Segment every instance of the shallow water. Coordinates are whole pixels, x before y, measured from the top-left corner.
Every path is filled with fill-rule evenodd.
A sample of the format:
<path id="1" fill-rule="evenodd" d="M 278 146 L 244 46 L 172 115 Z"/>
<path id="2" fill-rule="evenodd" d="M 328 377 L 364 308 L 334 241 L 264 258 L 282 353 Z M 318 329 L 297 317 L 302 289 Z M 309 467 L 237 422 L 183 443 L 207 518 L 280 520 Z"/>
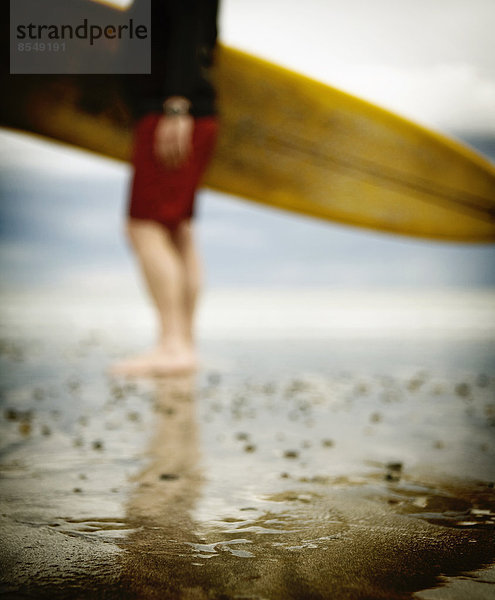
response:
<path id="1" fill-rule="evenodd" d="M 430 303 L 428 327 L 419 327 L 425 309 L 409 310 L 388 331 L 372 320 L 360 338 L 355 316 L 319 333 L 312 326 L 328 312 L 328 297 L 305 295 L 312 323 L 297 321 L 295 308 L 287 313 L 289 340 L 277 337 L 283 318 L 267 334 L 262 325 L 278 304 L 244 294 L 244 314 L 251 314 L 250 336 L 242 336 L 233 311 L 229 327 L 215 329 L 215 302 L 205 307 L 200 324 L 203 368 L 195 380 L 127 381 L 109 379 L 103 372 L 110 361 L 147 342 L 147 315 L 135 304 L 136 321 L 114 330 L 112 302 L 80 303 L 41 298 L 33 311 L 32 300 L 8 301 L 1 335 L 2 411 L 0 418 L 4 597 L 235 598 L 412 598 L 433 598 L 443 589 L 454 595 L 462 587 L 465 598 L 482 598 L 490 587 L 488 570 L 465 575 L 493 564 L 495 453 L 495 344 L 491 338 L 486 294 L 472 301 L 449 299 L 457 324 L 454 331 L 444 332 L 449 315 L 436 319 Z M 406 309 L 395 298 L 388 307 L 398 315 Z M 387 313 L 383 295 L 377 312 Z M 447 587 L 425 591 L 442 583 Z"/>

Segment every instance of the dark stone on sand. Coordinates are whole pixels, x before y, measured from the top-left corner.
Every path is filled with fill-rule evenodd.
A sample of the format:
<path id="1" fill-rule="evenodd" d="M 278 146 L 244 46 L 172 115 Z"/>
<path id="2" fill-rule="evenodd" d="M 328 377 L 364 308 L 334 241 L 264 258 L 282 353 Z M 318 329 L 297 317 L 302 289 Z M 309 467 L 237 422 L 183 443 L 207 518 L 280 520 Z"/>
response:
<path id="1" fill-rule="evenodd" d="M 4 412 L 4 416 L 6 420 L 14 421 L 18 419 L 19 415 L 19 413 L 14 409 L 6 409 Z"/>
<path id="2" fill-rule="evenodd" d="M 285 479 L 289 478 L 289 474 L 286 472 L 284 472 L 280 474 L 280 476 L 281 478 Z"/>
<path id="3" fill-rule="evenodd" d="M 355 389 L 355 393 L 358 395 L 367 395 L 369 391 L 368 385 L 364 383 L 361 383 L 357 385 Z"/>
<path id="4" fill-rule="evenodd" d="M 461 397 L 466 398 L 470 396 L 470 386 L 466 383 L 461 383 L 457 385 L 456 384 L 455 390 L 456 394 Z"/>
<path id="5" fill-rule="evenodd" d="M 308 386 L 304 381 L 297 379 L 289 383 L 289 384 L 285 392 L 286 397 L 290 397 L 300 392 L 303 392 Z"/>
<path id="6" fill-rule="evenodd" d="M 402 471 L 403 465 L 403 463 L 401 462 L 388 462 L 386 466 L 388 470 L 398 472 Z"/>
<path id="7" fill-rule="evenodd" d="M 24 422 L 26 421 L 19 423 L 19 431 L 21 434 L 22 435 L 26 436 L 30 434 L 32 429 L 31 424 L 28 422 Z"/>
<path id="8" fill-rule="evenodd" d="M 104 445 L 103 446 L 103 442 L 100 440 L 94 440 L 92 444 L 92 448 L 95 450 L 102 450 Z"/>
<path id="9" fill-rule="evenodd" d="M 286 450 L 284 453 L 284 458 L 293 459 L 295 459 L 299 457 L 299 451 L 295 450 Z"/>
<path id="10" fill-rule="evenodd" d="M 244 451 L 248 453 L 251 453 L 255 451 L 256 450 L 256 446 L 253 444 L 248 444 L 244 447 Z"/>
<path id="11" fill-rule="evenodd" d="M 123 398 L 124 398 L 125 394 L 123 388 L 117 386 L 113 386 L 111 390 L 111 394 L 114 399 L 119 400 Z"/>
<path id="12" fill-rule="evenodd" d="M 162 473 L 161 475 L 160 473 L 159 479 L 162 481 L 170 481 L 179 479 L 179 475 L 178 474 L 168 473 Z"/>
<path id="13" fill-rule="evenodd" d="M 323 447 L 329 448 L 334 447 L 335 443 L 332 439 L 330 439 L 326 438 L 328 439 L 323 439 L 321 443 Z"/>
<path id="14" fill-rule="evenodd" d="M 385 475 L 385 481 L 398 482 L 400 479 L 403 466 L 403 463 L 399 461 L 394 461 L 386 464 L 387 473 Z"/>
<path id="15" fill-rule="evenodd" d="M 374 423 L 377 423 L 382 421 L 382 416 L 379 412 L 375 412 L 370 415 L 370 421 Z"/>
<path id="16" fill-rule="evenodd" d="M 424 383 L 424 379 L 419 377 L 417 377 L 410 380 L 407 385 L 407 389 L 412 392 L 417 391 Z"/>
<path id="17" fill-rule="evenodd" d="M 237 440 L 242 441 L 247 441 L 249 438 L 249 434 L 245 432 L 237 432 L 235 436 Z"/>
<path id="18" fill-rule="evenodd" d="M 82 493 L 82 489 L 78 487 L 77 487 L 73 489 L 73 492 L 76 493 Z"/>

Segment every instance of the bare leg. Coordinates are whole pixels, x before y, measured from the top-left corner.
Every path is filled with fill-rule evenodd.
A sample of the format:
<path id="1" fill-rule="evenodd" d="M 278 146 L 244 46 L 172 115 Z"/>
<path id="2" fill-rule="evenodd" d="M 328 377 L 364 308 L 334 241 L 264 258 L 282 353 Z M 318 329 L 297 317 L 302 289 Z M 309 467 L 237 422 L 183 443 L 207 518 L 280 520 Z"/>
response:
<path id="1" fill-rule="evenodd" d="M 191 320 L 192 316 L 191 302 L 187 288 L 186 262 L 179 252 L 176 244 L 171 233 L 161 225 L 153 221 L 130 219 L 128 223 L 128 235 L 139 262 L 143 276 L 158 314 L 160 330 L 157 346 L 149 353 L 117 364 L 112 370 L 115 374 L 134 375 L 159 375 L 190 371 L 194 369 L 196 364 L 192 338 Z"/>
<path id="2" fill-rule="evenodd" d="M 201 265 L 194 241 L 194 235 L 192 223 L 189 221 L 183 221 L 173 233 L 171 237 L 183 266 L 184 281 L 185 303 L 187 321 L 186 325 L 188 339 L 192 345 L 194 341 L 194 319 L 198 296 L 201 286 Z"/>

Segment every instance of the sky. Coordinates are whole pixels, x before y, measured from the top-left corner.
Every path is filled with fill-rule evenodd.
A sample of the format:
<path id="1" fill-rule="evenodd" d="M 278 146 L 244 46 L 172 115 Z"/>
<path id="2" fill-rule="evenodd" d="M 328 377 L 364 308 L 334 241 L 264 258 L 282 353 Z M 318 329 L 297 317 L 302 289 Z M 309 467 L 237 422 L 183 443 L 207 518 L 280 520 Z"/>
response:
<path id="1" fill-rule="evenodd" d="M 495 43 L 493 33 L 495 18 L 495 2 L 488 0 L 349 0 L 344 2 L 333 0 L 223 0 L 221 17 L 221 35 L 225 43 L 248 51 L 370 100 L 394 111 L 436 128 L 452 131 L 495 133 Z"/>
<path id="2" fill-rule="evenodd" d="M 372 101 L 430 127 L 474 143 L 495 161 L 495 43 L 491 25 L 495 22 L 495 2 L 482 0 L 413 0 L 348 0 L 344 3 L 331 0 L 264 0 L 223 0 L 220 22 L 221 40 Z M 423 241 L 325 223 L 276 211 L 207 191 L 201 193 L 197 235 L 207 268 L 207 280 L 212 286 L 365 287 L 466 287 L 495 286 L 495 245 L 457 245 Z M 121 285 L 135 277 L 133 262 L 122 236 L 125 199 L 130 173 L 126 165 L 5 131 L 0 133 L 0 261 L 6 286 L 65 285 Z"/>

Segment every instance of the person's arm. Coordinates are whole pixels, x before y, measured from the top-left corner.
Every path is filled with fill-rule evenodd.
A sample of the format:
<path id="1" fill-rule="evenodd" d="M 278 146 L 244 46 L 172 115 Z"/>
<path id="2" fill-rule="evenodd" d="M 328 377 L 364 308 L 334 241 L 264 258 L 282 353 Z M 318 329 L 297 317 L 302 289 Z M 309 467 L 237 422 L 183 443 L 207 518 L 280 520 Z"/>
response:
<path id="1" fill-rule="evenodd" d="M 190 113 L 192 91 L 199 67 L 197 54 L 198 38 L 198 0 L 181 0 L 176 2 L 170 3 L 168 15 L 170 24 L 166 56 L 166 79 L 163 86 L 163 107 L 164 115 L 157 127 L 155 137 L 155 153 L 167 166 L 175 168 L 184 163 L 190 155 L 194 123 Z"/>

